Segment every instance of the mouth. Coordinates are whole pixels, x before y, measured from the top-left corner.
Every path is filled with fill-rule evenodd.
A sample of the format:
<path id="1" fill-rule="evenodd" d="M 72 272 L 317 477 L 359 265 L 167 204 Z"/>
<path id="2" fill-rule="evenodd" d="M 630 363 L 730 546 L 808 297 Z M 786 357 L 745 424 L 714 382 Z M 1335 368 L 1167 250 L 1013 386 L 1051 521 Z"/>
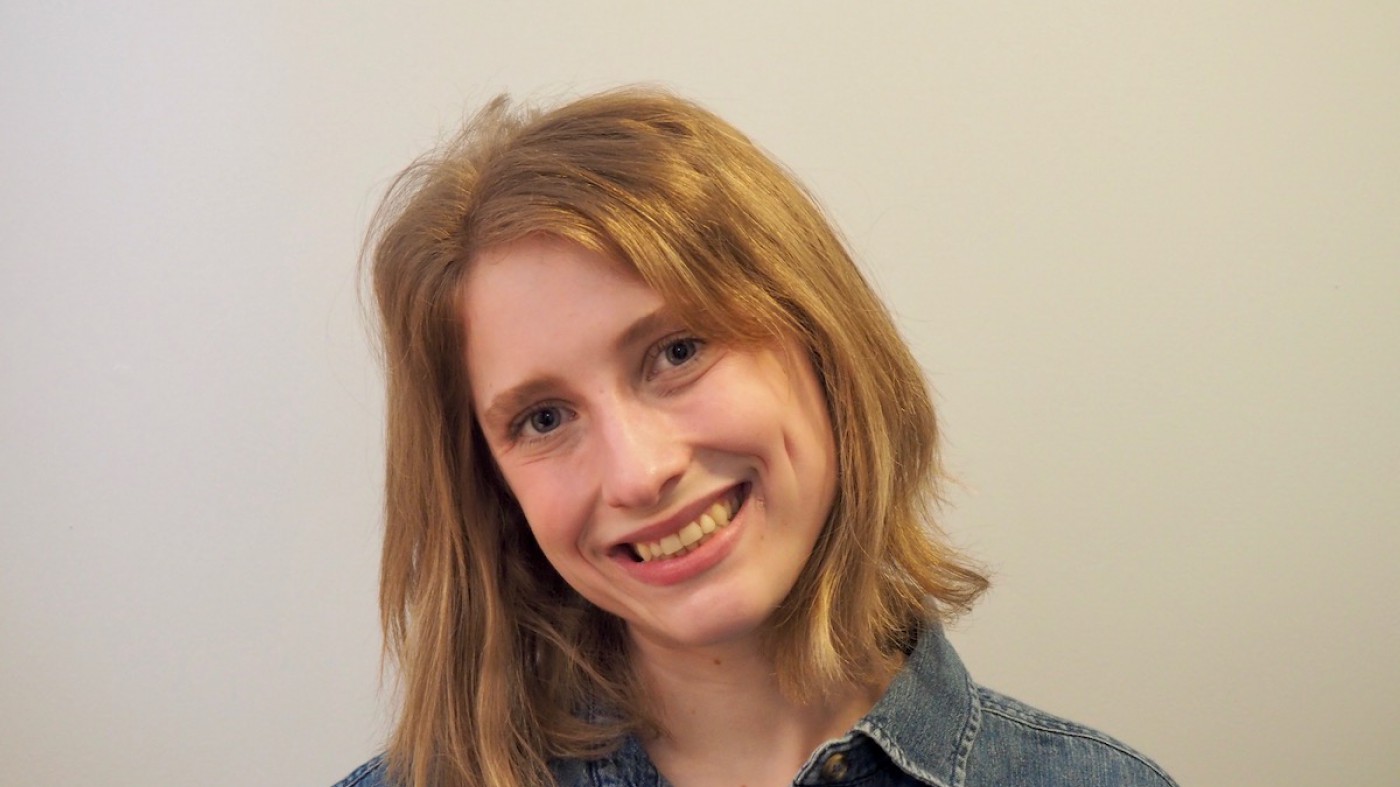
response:
<path id="1" fill-rule="evenodd" d="M 623 546 L 634 562 L 643 563 L 673 559 L 698 549 L 720 530 L 727 527 L 747 499 L 750 487 L 747 482 L 736 487 L 716 502 L 694 520 L 679 528 L 674 532 L 655 541 L 627 543 Z"/>

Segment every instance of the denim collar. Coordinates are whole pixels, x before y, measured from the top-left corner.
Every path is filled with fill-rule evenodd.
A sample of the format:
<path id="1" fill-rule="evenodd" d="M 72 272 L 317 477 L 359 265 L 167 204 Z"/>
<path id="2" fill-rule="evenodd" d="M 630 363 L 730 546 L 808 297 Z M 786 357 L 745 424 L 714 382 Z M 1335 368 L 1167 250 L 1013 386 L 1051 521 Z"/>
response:
<path id="1" fill-rule="evenodd" d="M 923 628 L 903 669 L 894 678 L 884 695 L 845 737 L 827 743 L 814 753 L 795 781 L 800 784 L 818 781 L 817 768 L 832 752 L 849 750 L 866 745 L 862 739 L 872 741 L 896 767 L 915 779 L 936 787 L 963 787 L 967 761 L 981 722 L 981 708 L 976 691 L 962 663 L 937 623 Z M 650 787 L 665 787 L 666 781 L 653 766 L 636 736 L 629 736 L 618 750 L 608 757 L 586 763 L 574 762 L 573 766 L 589 772 L 588 784 L 603 785 L 623 784 Z M 578 783 L 561 778 L 560 784 Z M 573 771 L 567 765 L 559 771 Z"/>
<path id="2" fill-rule="evenodd" d="M 982 717 L 977 691 L 960 659 L 937 623 L 924 627 L 905 666 L 891 683 L 886 692 L 866 716 L 856 723 L 853 733 L 863 733 L 875 742 L 901 770 L 929 784 L 941 787 L 961 787 L 965 781 L 967 763 Z"/>

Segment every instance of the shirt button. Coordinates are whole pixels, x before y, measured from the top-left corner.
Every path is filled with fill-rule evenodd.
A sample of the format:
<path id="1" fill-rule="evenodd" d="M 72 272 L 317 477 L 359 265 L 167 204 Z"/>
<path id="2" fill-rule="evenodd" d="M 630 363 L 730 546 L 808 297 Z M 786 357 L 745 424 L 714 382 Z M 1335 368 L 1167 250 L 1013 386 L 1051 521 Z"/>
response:
<path id="1" fill-rule="evenodd" d="M 828 757 L 822 765 L 820 771 L 821 777 L 826 781 L 839 781 L 844 779 L 849 772 L 849 766 L 844 755 L 840 753 L 836 753 Z"/>

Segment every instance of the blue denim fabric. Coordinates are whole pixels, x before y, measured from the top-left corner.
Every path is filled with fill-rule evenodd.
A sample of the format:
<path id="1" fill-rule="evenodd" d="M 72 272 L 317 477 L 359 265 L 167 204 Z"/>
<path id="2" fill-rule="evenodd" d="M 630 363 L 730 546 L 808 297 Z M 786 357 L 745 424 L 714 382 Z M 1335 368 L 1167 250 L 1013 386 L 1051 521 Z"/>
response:
<path id="1" fill-rule="evenodd" d="M 924 630 L 906 665 L 877 704 L 850 732 L 816 750 L 792 783 L 797 786 L 840 785 L 872 787 L 1175 787 L 1175 782 L 1154 763 L 1118 741 L 1089 728 L 1052 716 L 974 684 L 940 628 L 935 626 Z M 554 774 L 562 787 L 669 787 L 669 783 L 655 770 L 639 741 L 631 737 L 613 754 L 601 760 L 555 762 Z M 376 757 L 335 787 L 390 787 L 385 779 L 382 762 Z"/>

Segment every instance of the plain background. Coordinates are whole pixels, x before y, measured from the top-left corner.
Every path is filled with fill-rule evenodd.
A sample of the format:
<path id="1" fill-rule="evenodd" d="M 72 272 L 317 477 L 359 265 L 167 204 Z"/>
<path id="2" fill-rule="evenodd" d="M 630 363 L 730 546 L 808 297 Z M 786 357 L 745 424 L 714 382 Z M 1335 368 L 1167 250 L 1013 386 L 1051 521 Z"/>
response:
<path id="1" fill-rule="evenodd" d="M 329 785 L 381 746 L 389 698 L 378 691 L 376 589 L 382 423 L 380 381 L 359 299 L 356 260 L 363 227 L 390 176 L 500 90 L 545 100 L 633 81 L 666 84 L 716 109 L 789 165 L 819 194 L 895 311 L 937 389 L 955 487 L 946 527 L 996 572 L 996 588 L 953 635 L 977 679 L 1034 704 L 1106 729 L 1156 758 L 1185 785 L 1400 784 L 1400 581 L 1400 4 L 1381 2 L 978 3 L 530 2 L 7 2 L 0 5 L 0 766 L 3 785 Z"/>

